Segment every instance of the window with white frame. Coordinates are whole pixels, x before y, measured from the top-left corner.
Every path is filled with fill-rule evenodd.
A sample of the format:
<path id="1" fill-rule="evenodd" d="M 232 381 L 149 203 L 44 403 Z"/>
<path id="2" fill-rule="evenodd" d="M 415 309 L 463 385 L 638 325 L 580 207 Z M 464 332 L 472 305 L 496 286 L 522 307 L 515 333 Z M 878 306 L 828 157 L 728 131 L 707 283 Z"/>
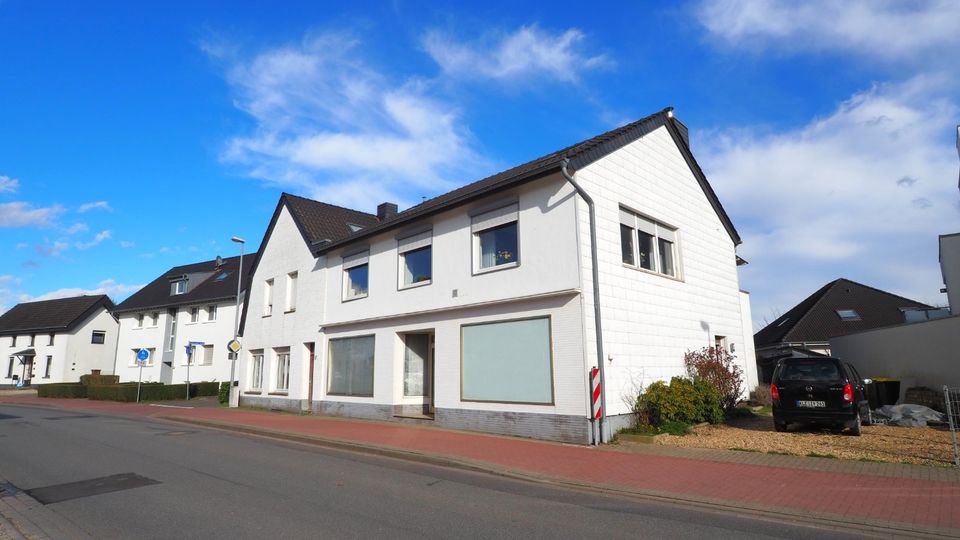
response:
<path id="1" fill-rule="evenodd" d="M 400 284 L 401 288 L 428 284 L 432 282 L 432 230 L 398 239 L 398 255 L 400 259 Z"/>
<path id="2" fill-rule="evenodd" d="M 46 357 L 46 362 L 45 367 L 44 374 L 43 378 L 50 378 L 50 376 L 52 365 L 53 357 L 49 355 L 47 356 Z"/>
<path id="3" fill-rule="evenodd" d="M 251 351 L 251 375 L 250 390 L 258 391 L 262 388 L 264 355 L 262 350 L 257 350 L 255 351 Z"/>
<path id="4" fill-rule="evenodd" d="M 31 347 L 35 346 L 35 340 L 36 336 L 35 334 L 31 334 L 30 337 L 30 341 L 29 346 Z"/>
<path id="5" fill-rule="evenodd" d="M 16 347 L 17 341 L 17 337 L 18 336 L 15 335 L 11 336 L 11 345 L 12 347 Z"/>
<path id="6" fill-rule="evenodd" d="M 553 403 L 553 376 L 550 317 L 538 317 L 537 318 L 465 324 L 461 326 L 461 399 L 467 401 L 479 401 L 546 404 Z"/>
<path id="7" fill-rule="evenodd" d="M 191 323 L 195 323 L 199 321 L 200 315 L 200 308 L 195 306 L 190 309 L 190 321 Z"/>
<path id="8" fill-rule="evenodd" d="M 143 313 L 140 313 L 136 315 L 136 327 L 138 328 L 142 328 L 144 324 L 144 319 L 145 317 Z"/>
<path id="9" fill-rule="evenodd" d="M 92 331 L 91 344 L 104 344 L 105 340 L 106 332 L 104 331 Z"/>
<path id="10" fill-rule="evenodd" d="M 677 262 L 677 230 L 664 224 L 639 215 L 625 209 L 620 208 L 621 253 L 623 264 L 643 269 L 673 277 L 679 277 L 680 273 Z"/>
<path id="11" fill-rule="evenodd" d="M 157 327 L 159 322 L 159 313 L 157 312 L 153 312 L 151 316 L 151 327 Z"/>
<path id="12" fill-rule="evenodd" d="M 217 313 L 218 305 L 207 305 L 207 316 L 206 321 L 215 321 L 217 318 Z"/>
<path id="13" fill-rule="evenodd" d="M 274 279 L 266 279 L 264 286 L 264 304 L 263 315 L 268 316 L 272 315 L 273 307 L 273 291 Z"/>
<path id="14" fill-rule="evenodd" d="M 369 288 L 369 251 L 364 251 L 343 257 L 343 299 L 344 301 L 368 296 Z"/>
<path id="15" fill-rule="evenodd" d="M 10 358 L 9 356 L 9 361 L 7 373 L 7 377 L 5 378 L 12 378 L 13 376 L 15 358 L 12 355 Z"/>
<path id="16" fill-rule="evenodd" d="M 176 307 L 172 309 L 168 310 L 168 314 L 170 322 L 169 325 L 169 336 L 167 346 L 167 351 L 173 351 L 175 346 L 176 339 L 177 325 L 177 312 Z"/>
<path id="17" fill-rule="evenodd" d="M 329 361 L 328 394 L 335 395 L 373 397 L 374 365 L 374 353 L 375 339 L 373 335 L 331 339 L 329 343 Z"/>
<path id="18" fill-rule="evenodd" d="M 182 279 L 171 282 L 171 295 L 179 295 L 185 293 L 187 280 L 185 279 Z"/>
<path id="19" fill-rule="evenodd" d="M 54 333 L 50 333 L 48 337 L 48 345 L 50 346 L 54 345 L 55 338 L 55 334 Z"/>
<path id="20" fill-rule="evenodd" d="M 516 266 L 519 262 L 518 221 L 518 204 L 514 203 L 471 217 L 471 228 L 474 244 L 474 270 L 479 271 Z"/>
<path id="21" fill-rule="evenodd" d="M 202 350 L 198 349 L 197 351 L 198 357 L 198 365 L 208 366 L 213 364 L 213 359 L 214 345 L 203 345 Z"/>
<path id="22" fill-rule="evenodd" d="M 289 349 L 275 349 L 276 365 L 275 390 L 279 392 L 283 392 L 288 391 L 289 387 L 290 363 L 290 354 Z"/>
<path id="23" fill-rule="evenodd" d="M 298 272 L 292 272 L 287 275 L 286 300 L 285 312 L 292 312 L 296 310 L 297 285 L 298 279 Z"/>

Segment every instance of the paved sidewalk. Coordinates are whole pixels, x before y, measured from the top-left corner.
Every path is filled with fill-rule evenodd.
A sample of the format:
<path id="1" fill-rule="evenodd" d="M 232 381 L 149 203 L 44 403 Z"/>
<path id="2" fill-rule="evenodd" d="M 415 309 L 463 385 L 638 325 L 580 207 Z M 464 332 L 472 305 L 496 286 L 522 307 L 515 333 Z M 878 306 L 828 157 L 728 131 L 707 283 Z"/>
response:
<path id="1" fill-rule="evenodd" d="M 886 534 L 899 535 L 910 533 L 960 537 L 960 471 L 944 468 L 858 462 L 725 451 L 669 448 L 660 446 L 608 446 L 593 448 L 395 423 L 222 408 L 177 408 L 109 402 L 0 396 L 0 403 L 55 407 L 107 414 L 153 417 L 266 436 L 468 468 L 589 489 L 597 489 L 632 496 L 648 497 L 797 520 L 887 529 Z"/>

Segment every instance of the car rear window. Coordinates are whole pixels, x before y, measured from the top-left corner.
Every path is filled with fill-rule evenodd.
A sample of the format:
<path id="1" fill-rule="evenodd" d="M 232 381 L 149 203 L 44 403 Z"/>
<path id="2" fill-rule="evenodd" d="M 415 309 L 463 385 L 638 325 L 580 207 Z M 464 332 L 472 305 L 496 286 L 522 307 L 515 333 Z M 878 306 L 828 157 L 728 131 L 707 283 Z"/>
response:
<path id="1" fill-rule="evenodd" d="M 783 364 L 779 377 L 781 381 L 801 381 L 824 382 L 832 382 L 841 380 L 841 374 L 838 367 L 834 362 L 828 361 L 794 361 Z"/>

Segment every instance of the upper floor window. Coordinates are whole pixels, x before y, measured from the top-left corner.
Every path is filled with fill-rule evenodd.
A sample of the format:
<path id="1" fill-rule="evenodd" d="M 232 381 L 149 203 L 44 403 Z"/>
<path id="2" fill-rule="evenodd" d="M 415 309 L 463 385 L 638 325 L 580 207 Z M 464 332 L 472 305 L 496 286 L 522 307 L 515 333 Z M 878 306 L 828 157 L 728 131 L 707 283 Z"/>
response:
<path id="1" fill-rule="evenodd" d="M 298 280 L 298 272 L 292 272 L 287 275 L 286 300 L 286 307 L 285 311 L 291 312 L 296 310 L 297 284 Z"/>
<path id="2" fill-rule="evenodd" d="M 158 326 L 159 318 L 159 313 L 154 311 L 151 315 L 151 325 L 152 327 L 156 327 Z"/>
<path id="3" fill-rule="evenodd" d="M 199 321 L 200 316 L 200 308 L 198 307 L 192 307 L 190 310 L 190 322 L 194 323 Z"/>
<path id="4" fill-rule="evenodd" d="M 17 341 L 17 336 L 15 335 L 11 337 L 11 347 L 16 347 Z"/>
<path id="5" fill-rule="evenodd" d="M 343 282 L 343 299 L 347 300 L 366 297 L 368 295 L 369 275 L 369 251 L 364 251 L 344 257 L 343 262 L 344 275 Z"/>
<path id="6" fill-rule="evenodd" d="M 35 347 L 35 334 L 31 334 L 30 337 L 30 341 L 29 346 L 33 347 L 34 345 Z"/>
<path id="7" fill-rule="evenodd" d="M 54 333 L 50 333 L 52 334 L 49 334 L 48 345 L 52 346 L 53 345 L 54 345 L 55 338 L 55 334 Z"/>
<path id="8" fill-rule="evenodd" d="M 207 305 L 207 321 L 215 321 L 217 318 L 217 305 Z"/>
<path id="9" fill-rule="evenodd" d="M 142 328 L 144 323 L 144 319 L 145 317 L 143 313 L 140 313 L 136 315 L 136 324 L 137 328 Z"/>
<path id="10" fill-rule="evenodd" d="M 185 279 L 181 279 L 171 283 L 171 295 L 179 295 L 185 293 L 187 280 Z"/>
<path id="11" fill-rule="evenodd" d="M 272 315 L 273 305 L 273 291 L 274 279 L 266 279 L 264 287 L 264 306 L 263 315 L 268 316 Z"/>
<path id="12" fill-rule="evenodd" d="M 400 259 L 401 287 L 430 284 L 432 280 L 432 231 L 426 231 L 421 233 L 406 237 L 398 240 L 398 252 Z"/>
<path id="13" fill-rule="evenodd" d="M 510 267 L 519 265 L 518 219 L 518 204 L 515 203 L 481 214 L 472 217 L 471 230 L 474 239 L 475 271 L 483 271 L 498 268 Z"/>
<path id="14" fill-rule="evenodd" d="M 105 331 L 98 331 L 94 330 L 92 333 L 92 337 L 91 344 L 105 344 L 105 335 L 106 335 Z"/>
<path id="15" fill-rule="evenodd" d="M 621 250 L 622 262 L 627 265 L 636 267 L 673 277 L 679 277 L 677 261 L 676 242 L 677 233 L 675 228 L 636 214 L 621 208 L 620 215 Z"/>

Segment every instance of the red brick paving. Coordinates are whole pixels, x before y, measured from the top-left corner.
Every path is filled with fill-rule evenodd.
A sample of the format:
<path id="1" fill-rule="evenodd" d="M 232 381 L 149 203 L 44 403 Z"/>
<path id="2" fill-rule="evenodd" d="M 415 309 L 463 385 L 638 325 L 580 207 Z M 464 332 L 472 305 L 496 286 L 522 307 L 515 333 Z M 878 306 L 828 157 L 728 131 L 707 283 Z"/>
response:
<path id="1" fill-rule="evenodd" d="M 700 500 L 711 500 L 729 505 L 771 509 L 800 514 L 828 514 L 839 518 L 850 517 L 862 522 L 895 522 L 923 527 L 960 529 L 960 482 L 855 474 L 624 452 L 399 424 L 221 408 L 181 409 L 122 403 L 25 397 L 5 397 L 0 403 L 43 405 L 113 414 L 174 417 L 209 421 L 392 448 L 482 463 L 528 475 L 552 477 L 579 483 L 609 486 L 625 490 Z"/>

